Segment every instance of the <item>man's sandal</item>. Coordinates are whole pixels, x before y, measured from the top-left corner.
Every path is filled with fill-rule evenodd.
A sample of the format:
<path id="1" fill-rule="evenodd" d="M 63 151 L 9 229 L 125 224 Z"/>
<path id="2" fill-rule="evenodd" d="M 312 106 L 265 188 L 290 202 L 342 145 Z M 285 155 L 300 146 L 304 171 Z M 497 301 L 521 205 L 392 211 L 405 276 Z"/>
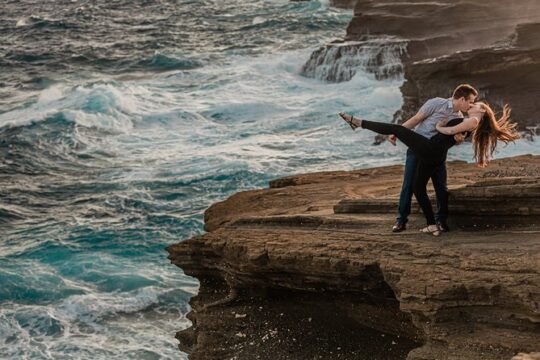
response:
<path id="1" fill-rule="evenodd" d="M 440 236 L 442 232 L 440 228 L 436 225 L 428 225 L 428 226 L 421 229 L 420 230 L 421 233 L 431 234 L 434 236 Z"/>

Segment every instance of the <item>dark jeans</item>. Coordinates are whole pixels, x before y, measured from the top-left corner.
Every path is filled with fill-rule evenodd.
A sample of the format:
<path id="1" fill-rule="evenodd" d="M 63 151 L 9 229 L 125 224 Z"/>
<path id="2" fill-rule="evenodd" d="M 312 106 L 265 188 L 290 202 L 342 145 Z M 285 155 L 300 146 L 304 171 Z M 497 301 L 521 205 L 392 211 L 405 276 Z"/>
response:
<path id="1" fill-rule="evenodd" d="M 411 211 L 411 206 L 413 191 L 414 179 L 417 169 L 419 160 L 418 159 L 414 152 L 409 149 L 407 151 L 404 174 L 402 189 L 400 195 L 397 222 L 404 223 L 408 222 L 408 217 Z M 446 164 L 443 162 L 442 164 L 435 167 L 431 175 L 431 179 L 435 190 L 437 201 L 437 212 L 435 215 L 435 220 L 445 222 L 448 216 L 448 200 L 447 179 Z"/>
<path id="2" fill-rule="evenodd" d="M 401 195 L 399 221 L 405 222 L 410 213 L 411 193 L 415 194 L 417 200 L 426 218 L 428 225 L 435 224 L 437 220 L 446 221 L 448 210 L 448 195 L 446 183 L 446 172 L 445 161 L 448 148 L 454 146 L 452 142 L 445 141 L 444 137 L 435 138 L 437 135 L 429 139 L 411 130 L 400 125 L 383 123 L 363 120 L 360 127 L 385 135 L 393 134 L 410 149 L 407 154 L 407 159 L 403 189 Z M 437 216 L 434 215 L 430 200 L 428 196 L 426 186 L 431 177 L 436 191 L 438 207 Z"/>

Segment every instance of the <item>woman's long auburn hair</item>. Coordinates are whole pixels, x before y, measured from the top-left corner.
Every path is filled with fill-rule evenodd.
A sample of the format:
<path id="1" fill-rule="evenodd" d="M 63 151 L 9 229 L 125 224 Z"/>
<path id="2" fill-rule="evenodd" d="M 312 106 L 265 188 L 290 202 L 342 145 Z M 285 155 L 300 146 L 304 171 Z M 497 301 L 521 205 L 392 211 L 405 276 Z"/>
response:
<path id="1" fill-rule="evenodd" d="M 495 114 L 489 105 L 480 102 L 481 107 L 485 110 L 485 112 L 477 127 L 473 132 L 472 139 L 474 150 L 474 157 L 480 167 L 485 167 L 490 160 L 496 148 L 498 140 L 502 141 L 507 144 L 509 142 L 514 141 L 520 138 L 519 134 L 516 130 L 517 123 L 510 122 L 511 109 L 508 104 L 504 105 L 501 117 L 497 119 Z"/>

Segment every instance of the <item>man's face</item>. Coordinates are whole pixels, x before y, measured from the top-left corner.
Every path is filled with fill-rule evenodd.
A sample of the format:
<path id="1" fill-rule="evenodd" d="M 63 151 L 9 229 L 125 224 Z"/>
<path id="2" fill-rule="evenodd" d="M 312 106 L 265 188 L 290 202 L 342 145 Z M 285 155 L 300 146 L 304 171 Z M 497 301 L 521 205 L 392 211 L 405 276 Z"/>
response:
<path id="1" fill-rule="evenodd" d="M 471 94 L 467 97 L 469 98 L 461 97 L 458 101 L 459 111 L 463 112 L 467 112 L 474 103 L 476 98 L 477 97 L 472 94 Z"/>

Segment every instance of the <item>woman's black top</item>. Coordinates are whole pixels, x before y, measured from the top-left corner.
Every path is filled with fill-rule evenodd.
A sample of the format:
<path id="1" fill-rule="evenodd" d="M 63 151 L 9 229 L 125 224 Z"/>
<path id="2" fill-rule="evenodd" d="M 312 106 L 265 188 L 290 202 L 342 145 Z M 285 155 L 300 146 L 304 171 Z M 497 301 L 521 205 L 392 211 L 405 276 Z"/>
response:
<path id="1" fill-rule="evenodd" d="M 456 142 L 453 135 L 448 135 L 439 132 L 430 138 L 433 144 L 439 148 L 447 150 L 457 143 Z M 456 118 L 449 121 L 444 127 L 450 127 L 455 126 L 463 122 L 463 118 Z"/>
<path id="2" fill-rule="evenodd" d="M 440 163 L 445 161 L 447 156 L 448 149 L 449 149 L 456 144 L 456 142 L 453 135 L 448 135 L 439 132 L 430 138 L 430 140 L 434 150 L 433 156 L 429 162 L 436 163 Z M 463 122 L 464 118 L 457 118 L 449 120 L 445 127 L 450 127 L 455 126 Z M 467 133 L 466 137 L 467 136 L 471 133 Z"/>

